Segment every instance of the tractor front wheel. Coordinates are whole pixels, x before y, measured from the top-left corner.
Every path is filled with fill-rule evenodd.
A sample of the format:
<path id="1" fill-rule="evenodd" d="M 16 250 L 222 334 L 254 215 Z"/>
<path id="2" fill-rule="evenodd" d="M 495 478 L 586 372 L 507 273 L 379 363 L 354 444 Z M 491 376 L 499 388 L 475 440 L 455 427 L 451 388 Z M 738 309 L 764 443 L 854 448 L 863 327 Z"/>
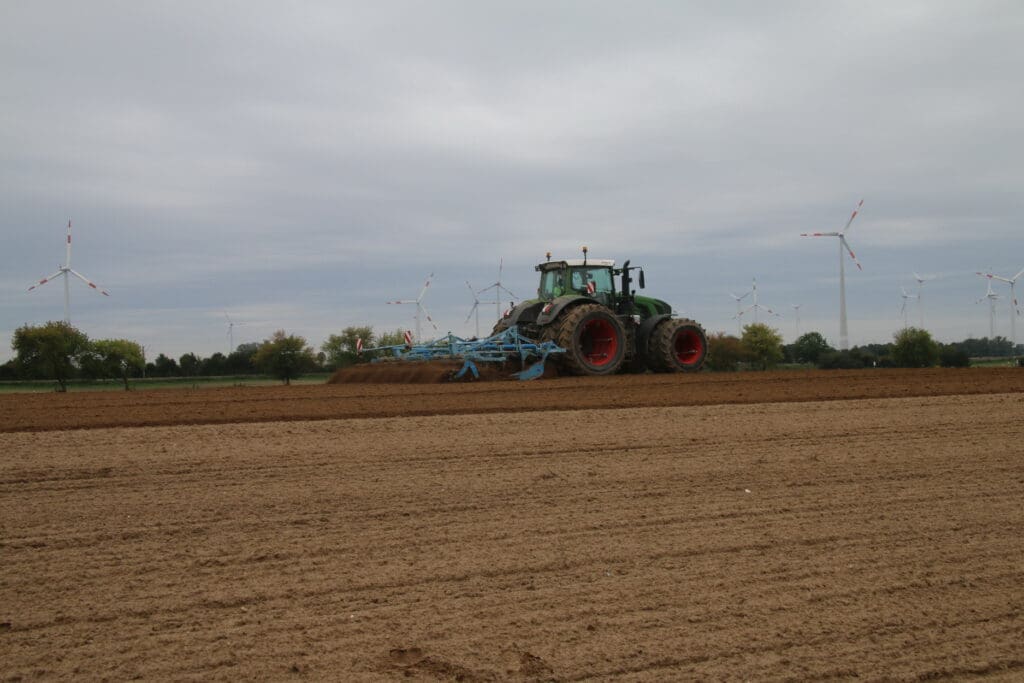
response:
<path id="1" fill-rule="evenodd" d="M 566 350 L 565 354 L 557 354 L 559 364 L 571 374 L 580 375 L 608 375 L 617 372 L 622 365 L 626 349 L 626 333 L 621 321 L 607 308 L 596 304 L 580 304 L 562 313 L 549 329 L 547 337 Z"/>
<path id="2" fill-rule="evenodd" d="M 703 363 L 707 352 L 707 341 L 704 331 L 698 323 L 687 319 L 668 319 L 658 325 L 652 333 L 648 345 L 648 357 L 651 369 L 657 372 L 690 372 L 699 370 Z"/>

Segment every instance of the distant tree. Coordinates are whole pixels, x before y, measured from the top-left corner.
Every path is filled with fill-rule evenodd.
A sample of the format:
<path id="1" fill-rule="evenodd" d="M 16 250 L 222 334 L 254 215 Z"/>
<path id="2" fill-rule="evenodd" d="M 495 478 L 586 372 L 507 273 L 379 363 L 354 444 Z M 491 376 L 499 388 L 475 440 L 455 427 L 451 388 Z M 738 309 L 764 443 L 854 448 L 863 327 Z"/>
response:
<path id="1" fill-rule="evenodd" d="M 380 334 L 377 338 L 376 344 L 380 347 L 385 346 L 399 346 L 405 344 L 405 330 L 399 328 L 391 332 L 387 332 Z"/>
<path id="2" fill-rule="evenodd" d="M 749 361 L 757 368 L 766 369 L 773 367 L 783 359 L 782 338 L 778 331 L 763 323 L 752 323 L 744 326 L 741 341 Z"/>
<path id="3" fill-rule="evenodd" d="M 12 342 L 12 349 L 17 353 L 16 360 L 20 373 L 25 377 L 55 379 L 61 392 L 67 391 L 66 381 L 73 377 L 82 356 L 89 348 L 88 336 L 64 321 L 51 321 L 39 326 L 24 325 L 16 330 Z"/>
<path id="4" fill-rule="evenodd" d="M 83 357 L 83 366 L 89 366 L 91 375 L 105 378 L 120 379 L 123 383 L 126 391 L 130 390 L 129 378 L 134 372 L 142 369 L 145 365 L 142 347 L 137 343 L 129 340 L 119 339 L 97 340 L 92 342 L 89 349 Z"/>
<path id="5" fill-rule="evenodd" d="M 18 373 L 16 361 L 12 359 L 0 365 L 0 381 L 12 381 L 18 379 Z"/>
<path id="6" fill-rule="evenodd" d="M 820 356 L 824 353 L 829 352 L 834 350 L 820 332 L 812 331 L 801 335 L 792 345 L 792 351 L 793 361 L 799 363 L 817 363 Z"/>
<path id="7" fill-rule="evenodd" d="M 958 343 L 968 354 L 971 358 L 994 357 L 1000 357 L 1012 355 L 1012 343 L 1004 337 L 998 335 L 991 339 L 987 337 L 981 338 L 968 338 Z"/>
<path id="8" fill-rule="evenodd" d="M 150 376 L 155 377 L 173 377 L 180 376 L 180 370 L 176 361 L 161 353 L 157 357 L 151 367 L 147 366 L 147 371 Z"/>
<path id="9" fill-rule="evenodd" d="M 892 358 L 898 367 L 913 368 L 930 367 L 936 365 L 939 360 L 939 350 L 938 345 L 932 338 L 928 331 L 913 327 L 908 327 L 901 330 L 894 335 L 894 342 L 892 352 Z"/>
<path id="10" fill-rule="evenodd" d="M 306 341 L 302 336 L 286 335 L 285 330 L 277 330 L 272 338 L 263 342 L 254 355 L 253 361 L 258 368 L 282 380 L 286 385 L 290 384 L 290 380 L 298 377 L 302 374 L 315 366 L 315 359 L 313 349 L 307 345 Z"/>
<path id="11" fill-rule="evenodd" d="M 255 372 L 256 368 L 253 362 L 253 358 L 260 345 L 256 343 L 245 343 L 237 346 L 235 351 L 229 354 L 226 361 L 226 372 L 229 374 L 251 374 Z"/>
<path id="12" fill-rule="evenodd" d="M 865 358 L 862 354 L 849 350 L 843 350 L 841 351 L 832 351 L 826 352 L 820 355 L 817 364 L 820 369 L 857 369 L 865 367 Z"/>
<path id="13" fill-rule="evenodd" d="M 374 345 L 374 334 L 371 326 L 351 326 L 343 329 L 340 335 L 332 334 L 321 346 L 321 351 L 325 354 L 327 367 L 332 370 L 350 365 L 357 361 L 356 347 L 358 339 L 362 339 L 364 347 L 368 348 Z"/>
<path id="14" fill-rule="evenodd" d="M 187 377 L 195 376 L 200 374 L 201 366 L 201 361 L 194 353 L 190 352 L 182 355 L 178 361 L 178 365 L 181 375 Z"/>
<path id="15" fill-rule="evenodd" d="M 956 368 L 963 367 L 969 367 L 970 363 L 970 358 L 966 350 L 959 344 L 946 344 L 940 346 L 939 357 L 939 364 L 943 367 L 952 367 Z"/>
<path id="16" fill-rule="evenodd" d="M 708 349 L 704 364 L 707 369 L 715 371 L 735 371 L 739 368 L 739 364 L 745 359 L 745 351 L 740 339 L 733 335 L 729 335 L 724 332 L 718 332 L 707 337 Z"/>
<path id="17" fill-rule="evenodd" d="M 210 357 L 202 359 L 201 363 L 200 372 L 203 376 L 221 376 L 227 374 L 227 358 L 222 352 L 215 352 Z"/>

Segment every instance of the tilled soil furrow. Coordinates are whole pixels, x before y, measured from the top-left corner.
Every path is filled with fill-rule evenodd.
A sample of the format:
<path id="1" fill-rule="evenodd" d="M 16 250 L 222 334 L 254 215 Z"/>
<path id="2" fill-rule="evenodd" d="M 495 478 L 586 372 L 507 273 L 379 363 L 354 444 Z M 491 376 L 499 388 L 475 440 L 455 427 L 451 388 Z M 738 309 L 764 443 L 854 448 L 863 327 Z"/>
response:
<path id="1" fill-rule="evenodd" d="M 432 678 L 474 680 L 672 679 L 967 676 L 1012 672 L 1022 629 L 1024 453 L 1017 439 L 1022 393 L 811 403 L 647 407 L 546 412 L 536 425 L 531 414 L 462 415 L 0 434 L 0 549 L 6 566 L 0 581 L 0 677 L 169 678 Z M 468 387 L 464 401 L 552 398 L 576 406 L 565 392 L 513 384 L 507 389 Z M 839 374 L 866 394 L 893 381 Z M 729 377 L 706 385 L 755 392 L 746 377 Z M 416 388 L 417 395 L 452 400 L 454 387 Z M 361 386 L 365 400 L 396 397 L 401 391 Z M 800 387 L 800 378 L 766 378 L 771 391 Z M 658 377 L 652 387 L 679 392 L 679 379 Z M 615 391 L 639 390 L 643 382 L 612 380 Z M 307 396 L 305 410 L 327 410 Z M 259 397 L 247 409 L 274 404 Z M 575 392 L 596 385 L 568 382 Z"/>

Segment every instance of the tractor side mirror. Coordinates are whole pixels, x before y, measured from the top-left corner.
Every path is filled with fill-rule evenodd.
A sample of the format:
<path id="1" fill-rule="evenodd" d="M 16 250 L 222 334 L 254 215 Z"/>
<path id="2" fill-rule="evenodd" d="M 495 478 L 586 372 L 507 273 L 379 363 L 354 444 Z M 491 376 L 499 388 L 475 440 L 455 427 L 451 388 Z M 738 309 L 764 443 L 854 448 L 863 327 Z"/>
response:
<path id="1" fill-rule="evenodd" d="M 638 282 L 640 290 L 645 288 L 645 279 L 644 272 L 641 268 L 639 275 L 639 279 Z"/>

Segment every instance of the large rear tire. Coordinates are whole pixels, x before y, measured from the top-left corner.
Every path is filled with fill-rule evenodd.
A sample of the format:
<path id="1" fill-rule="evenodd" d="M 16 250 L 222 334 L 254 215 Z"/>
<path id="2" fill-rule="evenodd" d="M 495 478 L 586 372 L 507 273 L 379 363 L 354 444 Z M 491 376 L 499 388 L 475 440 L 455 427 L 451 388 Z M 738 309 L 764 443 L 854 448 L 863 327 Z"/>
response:
<path id="1" fill-rule="evenodd" d="M 581 304 L 564 311 L 546 332 L 545 336 L 567 350 L 563 353 L 552 356 L 565 371 L 576 375 L 607 375 L 616 373 L 620 368 L 625 357 L 627 339 L 623 324 L 608 308 L 595 304 Z"/>
<path id="2" fill-rule="evenodd" d="M 707 341 L 703 328 L 697 323 L 688 319 L 667 319 L 656 327 L 650 337 L 648 347 L 648 361 L 652 370 L 656 372 L 693 372 L 699 370 L 703 364 L 707 351 Z"/>

